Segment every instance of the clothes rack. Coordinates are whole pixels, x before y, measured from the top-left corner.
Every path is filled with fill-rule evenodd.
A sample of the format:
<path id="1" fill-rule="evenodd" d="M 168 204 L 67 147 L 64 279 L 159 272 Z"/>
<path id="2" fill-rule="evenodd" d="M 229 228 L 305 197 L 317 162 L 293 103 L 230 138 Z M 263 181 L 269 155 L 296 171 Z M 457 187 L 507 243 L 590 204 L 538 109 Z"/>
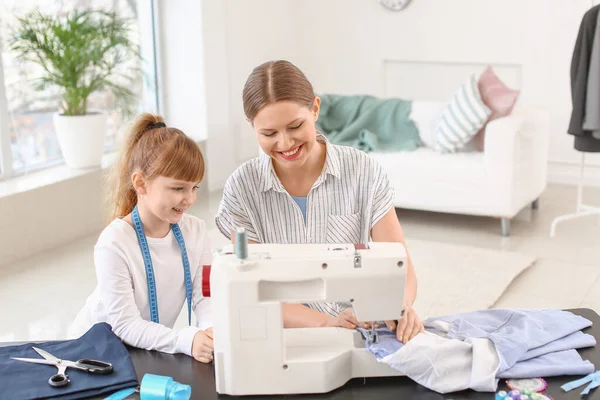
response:
<path id="1" fill-rule="evenodd" d="M 585 158 L 585 152 L 581 152 L 580 176 L 579 176 L 577 200 L 576 211 L 573 213 L 563 215 L 555 218 L 551 224 L 550 233 L 550 237 L 554 237 L 556 233 L 556 228 L 559 223 L 570 220 L 586 216 L 593 215 L 600 215 L 600 207 L 596 207 L 584 204 L 583 203 L 583 188 L 584 180 Z"/>

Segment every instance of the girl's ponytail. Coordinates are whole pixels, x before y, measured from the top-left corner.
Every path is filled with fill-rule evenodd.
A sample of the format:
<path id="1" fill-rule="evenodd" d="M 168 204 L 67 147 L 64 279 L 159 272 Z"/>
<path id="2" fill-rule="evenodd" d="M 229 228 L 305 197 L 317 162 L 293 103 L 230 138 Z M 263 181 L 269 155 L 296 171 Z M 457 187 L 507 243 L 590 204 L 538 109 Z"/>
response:
<path id="1" fill-rule="evenodd" d="M 109 220 L 125 216 L 131 213 L 137 202 L 137 195 L 132 185 L 131 178 L 133 163 L 134 159 L 133 154 L 135 149 L 143 135 L 150 131 L 157 129 L 166 128 L 162 117 L 148 113 L 144 113 L 137 118 L 132 125 L 127 136 L 123 142 L 118 159 L 113 166 L 109 176 L 109 191 L 107 200 L 109 213 Z"/>

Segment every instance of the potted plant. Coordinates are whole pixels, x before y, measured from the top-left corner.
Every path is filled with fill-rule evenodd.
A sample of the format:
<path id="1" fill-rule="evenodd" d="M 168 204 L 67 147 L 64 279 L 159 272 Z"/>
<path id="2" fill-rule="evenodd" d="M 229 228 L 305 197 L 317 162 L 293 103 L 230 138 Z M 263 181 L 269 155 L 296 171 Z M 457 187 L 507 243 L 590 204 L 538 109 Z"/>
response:
<path id="1" fill-rule="evenodd" d="M 135 101 L 133 92 L 127 86 L 135 80 L 138 69 L 122 71 L 124 64 L 133 58 L 140 58 L 138 47 L 130 39 L 131 28 L 126 20 L 118 17 L 115 13 L 98 10 L 76 10 L 61 16 L 43 14 L 37 9 L 18 19 L 18 25 L 9 42 L 10 47 L 18 60 L 37 63 L 43 70 L 42 77 L 34 81 L 34 87 L 37 91 L 56 86 L 60 92 L 59 110 L 54 116 L 54 123 L 59 145 L 67 165 L 73 168 L 100 167 L 107 127 L 107 114 L 97 110 L 88 110 L 88 99 L 91 94 L 98 91 L 112 92 L 118 107 L 125 115 L 130 114 Z"/>

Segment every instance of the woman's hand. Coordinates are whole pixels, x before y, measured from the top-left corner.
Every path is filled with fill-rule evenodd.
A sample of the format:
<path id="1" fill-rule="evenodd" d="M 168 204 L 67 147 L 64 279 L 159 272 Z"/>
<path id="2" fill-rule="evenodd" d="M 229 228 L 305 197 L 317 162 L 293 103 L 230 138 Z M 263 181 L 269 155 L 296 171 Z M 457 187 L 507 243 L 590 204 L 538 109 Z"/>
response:
<path id="1" fill-rule="evenodd" d="M 413 338 L 419 333 L 424 332 L 424 327 L 416 311 L 411 307 L 406 307 L 403 315 L 398 322 L 398 326 L 397 327 L 395 321 L 384 321 L 390 331 L 396 331 L 398 340 L 405 344 Z"/>
<path id="2" fill-rule="evenodd" d="M 405 344 L 412 339 L 419 333 L 424 332 L 424 327 L 417 313 L 412 306 L 410 306 L 405 308 L 403 316 L 401 318 L 398 322 L 398 326 L 396 332 L 398 340 Z"/>
<path id="3" fill-rule="evenodd" d="M 212 327 L 204 331 L 199 331 L 195 334 L 192 345 L 192 356 L 198 361 L 204 363 L 208 363 L 212 362 L 213 358 L 214 345 L 213 342 L 213 334 Z"/>
<path id="4" fill-rule="evenodd" d="M 359 322 L 354 315 L 351 309 L 347 309 L 339 313 L 337 317 L 329 317 L 325 325 L 327 327 L 343 327 L 349 329 L 354 329 L 357 327 L 368 329 L 370 327 L 369 323 Z"/>

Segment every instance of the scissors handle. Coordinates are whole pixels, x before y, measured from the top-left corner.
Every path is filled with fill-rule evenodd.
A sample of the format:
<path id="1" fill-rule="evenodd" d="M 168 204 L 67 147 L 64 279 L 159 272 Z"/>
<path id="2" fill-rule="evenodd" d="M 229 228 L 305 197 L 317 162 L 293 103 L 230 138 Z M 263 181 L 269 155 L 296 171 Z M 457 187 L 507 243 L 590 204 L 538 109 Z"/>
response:
<path id="1" fill-rule="evenodd" d="M 56 387 L 62 387 L 67 386 L 70 382 L 70 378 L 65 374 L 59 374 L 61 373 L 53 375 L 49 378 L 48 382 L 51 386 Z"/>
<path id="2" fill-rule="evenodd" d="M 82 369 L 92 374 L 97 374 L 104 375 L 109 374 L 113 372 L 113 365 L 110 363 L 96 360 L 92 359 L 81 359 L 76 362 L 77 368 Z"/>

